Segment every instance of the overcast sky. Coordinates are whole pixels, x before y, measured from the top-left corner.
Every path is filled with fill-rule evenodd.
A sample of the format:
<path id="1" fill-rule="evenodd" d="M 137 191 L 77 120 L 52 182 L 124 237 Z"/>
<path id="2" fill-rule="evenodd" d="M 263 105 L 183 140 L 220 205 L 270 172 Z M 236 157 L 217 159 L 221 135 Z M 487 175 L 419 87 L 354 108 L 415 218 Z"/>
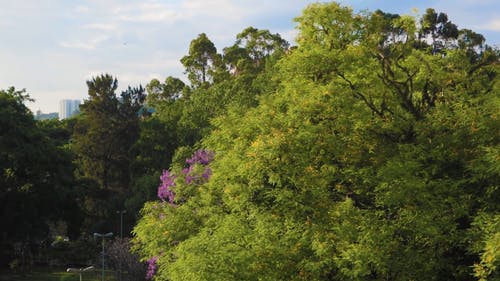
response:
<path id="1" fill-rule="evenodd" d="M 293 18 L 299 15 L 306 5 L 318 1 L 304 0 L 100 0 L 0 0 L 0 90 L 12 86 L 25 89 L 37 101 L 28 105 L 33 112 L 39 109 L 46 113 L 58 111 L 59 99 L 85 99 L 87 95 L 86 80 L 101 73 L 110 73 L 118 78 L 120 89 L 141 84 L 146 85 L 153 77 L 161 80 L 170 75 L 185 79 L 182 66 L 178 60 L 188 52 L 189 42 L 203 32 L 214 42 L 219 51 L 233 44 L 237 33 L 250 26 L 280 34 L 292 43 L 295 35 Z M 367 9 L 372 11 L 378 8 L 390 13 L 411 14 L 415 7 L 422 14 L 428 6 L 448 14 L 449 18 L 461 28 L 468 28 L 485 35 L 488 44 L 500 46 L 500 0 L 491 0 L 395 1 L 353 0 L 340 2 L 351 7 L 356 11 Z"/>

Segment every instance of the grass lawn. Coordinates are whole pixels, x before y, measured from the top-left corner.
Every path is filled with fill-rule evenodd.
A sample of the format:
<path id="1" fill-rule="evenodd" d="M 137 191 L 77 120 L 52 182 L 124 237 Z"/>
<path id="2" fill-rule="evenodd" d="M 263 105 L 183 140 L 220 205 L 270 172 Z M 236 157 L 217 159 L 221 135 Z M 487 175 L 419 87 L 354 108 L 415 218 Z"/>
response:
<path id="1" fill-rule="evenodd" d="M 0 270 L 0 281 L 79 281 L 79 274 L 75 273 L 68 273 L 65 268 L 34 268 L 33 270 L 23 273 L 16 273 L 12 271 L 4 269 Z M 94 272 L 86 272 L 82 274 L 82 281 L 101 281 L 101 271 L 96 271 Z M 113 281 L 115 280 L 113 272 L 105 272 L 105 281 Z"/>

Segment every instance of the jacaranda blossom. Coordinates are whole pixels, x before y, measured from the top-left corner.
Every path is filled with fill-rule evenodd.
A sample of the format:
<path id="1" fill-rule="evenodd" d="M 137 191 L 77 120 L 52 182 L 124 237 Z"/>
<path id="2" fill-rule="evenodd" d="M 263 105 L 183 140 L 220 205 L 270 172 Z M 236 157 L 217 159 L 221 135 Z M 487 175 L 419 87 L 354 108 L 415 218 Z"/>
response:
<path id="1" fill-rule="evenodd" d="M 190 165 L 182 170 L 182 172 L 185 176 L 185 180 L 188 185 L 193 183 L 197 184 L 201 184 L 209 180 L 212 173 L 211 169 L 207 166 L 214 158 L 214 152 L 207 150 L 198 150 L 193 154 L 191 158 L 186 159 L 186 163 Z M 199 165 L 205 166 L 203 172 L 199 169 Z"/>
<path id="2" fill-rule="evenodd" d="M 164 201 L 168 201 L 168 202 L 173 204 L 175 198 L 175 194 L 173 190 L 170 188 L 175 186 L 175 180 L 176 176 L 171 173 L 167 170 L 164 170 L 162 176 L 160 177 L 161 181 L 157 194 L 160 199 Z"/>
<path id="3" fill-rule="evenodd" d="M 214 158 L 214 154 L 212 151 L 204 150 L 199 150 L 195 152 L 192 157 L 186 160 L 186 163 L 191 165 L 194 164 L 208 165 L 213 159 Z"/>
<path id="4" fill-rule="evenodd" d="M 156 273 L 157 269 L 157 257 L 151 257 L 147 262 L 148 266 L 146 274 L 146 278 L 147 280 L 151 280 Z"/>
<path id="5" fill-rule="evenodd" d="M 205 169 L 202 175 L 202 176 L 204 179 L 209 180 L 210 176 L 212 175 L 212 171 L 210 167 L 205 167 Z"/>

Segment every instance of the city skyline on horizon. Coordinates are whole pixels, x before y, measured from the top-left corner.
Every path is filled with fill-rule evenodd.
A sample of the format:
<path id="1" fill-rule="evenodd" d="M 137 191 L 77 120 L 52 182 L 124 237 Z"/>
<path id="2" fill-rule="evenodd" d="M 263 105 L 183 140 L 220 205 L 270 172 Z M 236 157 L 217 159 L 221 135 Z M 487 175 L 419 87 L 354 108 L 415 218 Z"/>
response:
<path id="1" fill-rule="evenodd" d="M 59 108 L 58 106 L 57 110 L 47 111 L 43 111 L 43 110 L 39 108 L 36 110 L 31 110 L 34 115 L 39 114 L 58 113 L 60 112 L 60 103 L 63 101 L 78 101 L 81 106 L 83 100 L 77 99 L 71 99 L 63 98 L 65 99 L 60 99 L 58 103 L 59 104 Z"/>

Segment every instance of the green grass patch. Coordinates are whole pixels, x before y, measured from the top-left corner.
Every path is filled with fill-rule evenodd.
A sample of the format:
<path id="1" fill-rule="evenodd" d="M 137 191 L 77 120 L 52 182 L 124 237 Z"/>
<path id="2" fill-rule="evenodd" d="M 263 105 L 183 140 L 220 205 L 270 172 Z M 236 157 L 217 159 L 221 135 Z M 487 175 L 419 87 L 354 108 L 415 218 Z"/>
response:
<path id="1" fill-rule="evenodd" d="M 79 281 L 79 274 L 66 272 L 66 268 L 36 268 L 23 273 L 6 270 L 0 270 L 0 281 Z M 101 271 L 95 271 L 93 272 L 86 272 L 82 274 L 82 281 L 101 281 Z M 115 279 L 114 272 L 109 271 L 105 273 L 105 281 L 114 281 Z"/>

